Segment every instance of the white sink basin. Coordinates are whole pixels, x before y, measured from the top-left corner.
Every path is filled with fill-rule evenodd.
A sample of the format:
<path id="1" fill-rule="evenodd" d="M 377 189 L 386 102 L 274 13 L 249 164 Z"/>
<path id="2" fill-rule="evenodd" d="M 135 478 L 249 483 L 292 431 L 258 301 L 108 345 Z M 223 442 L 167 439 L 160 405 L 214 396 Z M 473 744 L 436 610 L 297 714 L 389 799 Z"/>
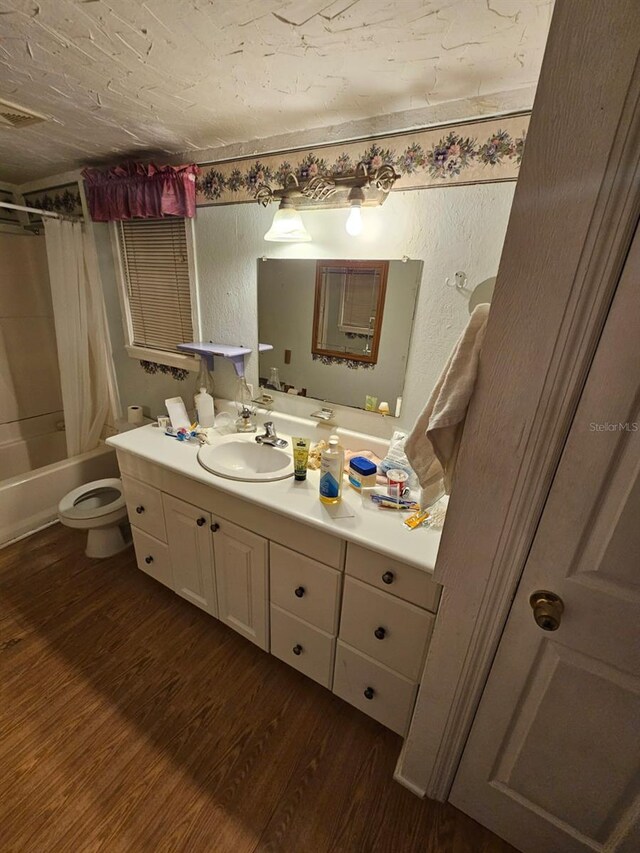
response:
<path id="1" fill-rule="evenodd" d="M 254 437 L 247 439 L 229 437 L 214 445 L 202 445 L 198 451 L 198 460 L 201 466 L 210 472 L 229 479 L 254 482 L 265 481 L 273 481 L 287 478 L 293 475 L 292 453 L 290 447 L 282 449 L 256 443 Z"/>

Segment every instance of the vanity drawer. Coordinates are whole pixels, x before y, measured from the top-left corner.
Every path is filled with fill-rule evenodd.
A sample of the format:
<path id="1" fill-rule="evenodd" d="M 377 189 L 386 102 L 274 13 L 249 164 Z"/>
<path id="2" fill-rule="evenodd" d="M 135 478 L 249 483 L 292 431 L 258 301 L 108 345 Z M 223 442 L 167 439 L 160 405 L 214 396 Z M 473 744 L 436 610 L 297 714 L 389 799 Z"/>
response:
<path id="1" fill-rule="evenodd" d="M 132 525 L 158 539 L 166 542 L 166 534 L 161 492 L 153 487 L 127 476 L 122 476 L 123 487 L 129 519 Z"/>
<path id="2" fill-rule="evenodd" d="M 330 634 L 337 634 L 342 573 L 289 549 L 271 542 L 270 547 L 270 597 L 272 603 Z"/>
<path id="3" fill-rule="evenodd" d="M 347 576 L 345 582 L 340 631 L 340 638 L 350 645 L 390 667 L 410 679 L 415 680 L 419 678 L 424 657 L 435 619 L 434 615 Z"/>
<path id="4" fill-rule="evenodd" d="M 284 611 L 272 603 L 271 608 L 271 653 L 325 687 L 331 689 L 335 644 L 335 638 Z"/>
<path id="5" fill-rule="evenodd" d="M 433 612 L 437 611 L 442 586 L 435 583 L 427 572 L 402 563 L 360 546 L 349 543 L 347 548 L 346 565 L 346 573 L 389 593 Z"/>
<path id="6" fill-rule="evenodd" d="M 417 690 L 417 684 L 339 641 L 337 645 L 333 692 L 338 696 L 392 730 L 404 736 L 408 728 Z"/>
<path id="7" fill-rule="evenodd" d="M 173 583 L 169 550 L 167 545 L 132 525 L 132 532 L 137 564 L 139 569 L 163 584 L 173 589 Z"/>

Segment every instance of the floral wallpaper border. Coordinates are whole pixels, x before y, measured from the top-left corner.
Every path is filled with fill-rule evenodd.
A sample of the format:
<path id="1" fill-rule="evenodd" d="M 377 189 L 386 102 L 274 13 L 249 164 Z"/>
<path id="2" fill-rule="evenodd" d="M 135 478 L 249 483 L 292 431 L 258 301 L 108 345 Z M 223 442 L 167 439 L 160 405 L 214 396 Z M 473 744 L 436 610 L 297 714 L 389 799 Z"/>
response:
<path id="1" fill-rule="evenodd" d="M 530 113 L 496 119 L 483 119 L 463 124 L 387 136 L 373 140 L 332 145 L 223 162 L 199 164 L 200 174 L 196 183 L 196 202 L 198 206 L 247 202 L 254 201 L 257 187 L 265 183 L 275 189 L 283 186 L 285 175 L 291 171 L 303 179 L 319 173 L 337 175 L 350 170 L 359 162 L 364 162 L 374 169 L 386 164 L 393 165 L 400 176 L 393 189 L 400 190 L 510 180 L 516 180 L 525 145 Z"/>
<path id="2" fill-rule="evenodd" d="M 77 183 L 71 183 L 60 186 L 56 186 L 24 194 L 24 205 L 31 207 L 81 217 L 83 213 L 79 187 Z M 38 223 L 41 218 L 37 218 Z"/>
<path id="3" fill-rule="evenodd" d="M 139 363 L 142 368 L 147 374 L 154 375 L 158 373 L 171 376 L 175 380 L 182 381 L 186 380 L 189 375 L 189 370 L 158 363 L 146 360 L 140 360 Z"/>
<path id="4" fill-rule="evenodd" d="M 314 353 L 312 353 L 312 361 L 318 361 L 325 365 L 339 364 L 350 369 L 374 369 L 376 365 L 370 362 L 364 362 L 359 360 L 347 358 L 348 357 L 321 355 Z"/>

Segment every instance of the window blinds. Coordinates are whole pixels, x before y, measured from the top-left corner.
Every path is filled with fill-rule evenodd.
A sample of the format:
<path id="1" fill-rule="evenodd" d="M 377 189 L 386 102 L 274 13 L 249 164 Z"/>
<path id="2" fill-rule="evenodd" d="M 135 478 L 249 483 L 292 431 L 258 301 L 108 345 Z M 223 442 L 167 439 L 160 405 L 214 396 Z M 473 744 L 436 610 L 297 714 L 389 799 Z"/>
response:
<path id="1" fill-rule="evenodd" d="M 133 332 L 133 345 L 168 351 L 176 351 L 176 344 L 193 340 L 191 300 L 186 226 L 184 218 L 173 217 L 160 219 L 136 219 L 119 222 L 118 231 Z"/>
<path id="2" fill-rule="evenodd" d="M 380 283 L 380 276 L 378 271 L 374 269 L 364 269 L 360 270 L 349 270 L 344 277 L 340 323 L 340 329 L 360 333 L 368 331 L 375 319 Z"/>

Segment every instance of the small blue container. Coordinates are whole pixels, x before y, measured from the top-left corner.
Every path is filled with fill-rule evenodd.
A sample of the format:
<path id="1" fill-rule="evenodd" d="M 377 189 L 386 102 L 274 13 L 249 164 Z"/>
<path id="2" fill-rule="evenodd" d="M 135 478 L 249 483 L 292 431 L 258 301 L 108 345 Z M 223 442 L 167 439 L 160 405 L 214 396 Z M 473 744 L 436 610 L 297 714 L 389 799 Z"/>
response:
<path id="1" fill-rule="evenodd" d="M 366 458 L 361 456 L 351 457 L 349 464 L 349 484 L 359 492 L 364 486 L 366 488 L 375 486 L 377 481 L 377 465 Z"/>

